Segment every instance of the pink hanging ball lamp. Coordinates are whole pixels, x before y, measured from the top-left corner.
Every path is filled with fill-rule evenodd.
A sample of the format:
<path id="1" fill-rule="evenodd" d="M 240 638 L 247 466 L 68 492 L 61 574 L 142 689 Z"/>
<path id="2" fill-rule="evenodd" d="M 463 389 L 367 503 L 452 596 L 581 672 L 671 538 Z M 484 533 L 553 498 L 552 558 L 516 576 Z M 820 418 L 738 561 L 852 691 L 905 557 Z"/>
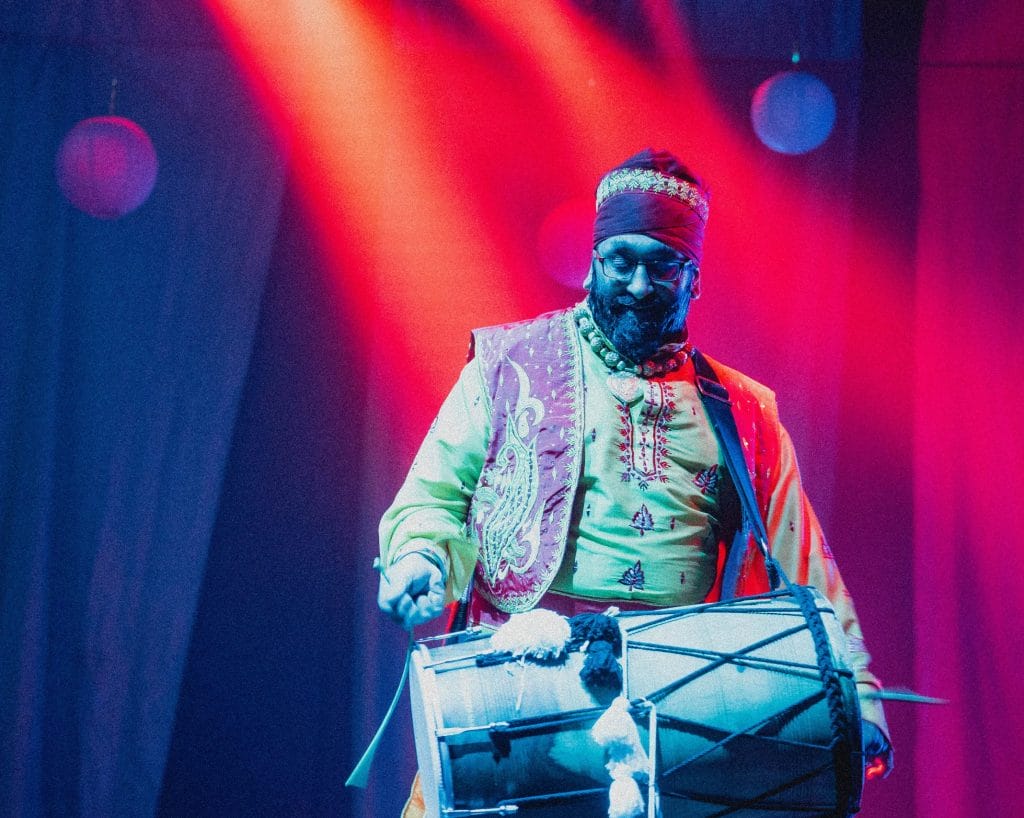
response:
<path id="1" fill-rule="evenodd" d="M 56 158 L 56 176 L 59 187 L 68 200 L 78 209 L 97 218 L 110 220 L 119 218 L 135 210 L 145 202 L 154 188 L 158 169 L 158 159 L 150 137 L 137 123 L 125 118 L 111 115 L 86 119 L 75 125 L 62 142 Z"/>
<path id="2" fill-rule="evenodd" d="M 580 290 L 586 277 L 592 254 L 593 238 L 594 204 L 590 198 L 575 198 L 562 203 L 546 216 L 539 229 L 537 239 L 537 250 L 542 270 L 554 281 L 565 288 Z"/>

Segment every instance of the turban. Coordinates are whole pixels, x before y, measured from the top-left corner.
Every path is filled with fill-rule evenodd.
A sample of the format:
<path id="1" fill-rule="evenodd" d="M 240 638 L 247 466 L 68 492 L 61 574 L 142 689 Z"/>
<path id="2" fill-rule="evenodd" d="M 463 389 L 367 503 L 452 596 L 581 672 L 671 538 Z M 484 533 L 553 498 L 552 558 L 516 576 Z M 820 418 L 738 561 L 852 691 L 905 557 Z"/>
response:
<path id="1" fill-rule="evenodd" d="M 631 233 L 644 234 L 664 243 L 699 264 L 702 256 L 704 232 L 708 215 L 709 192 L 700 180 L 672 154 L 648 148 L 632 157 L 606 174 L 599 184 L 597 192 L 597 214 L 594 226 L 594 246 L 610 236 Z"/>

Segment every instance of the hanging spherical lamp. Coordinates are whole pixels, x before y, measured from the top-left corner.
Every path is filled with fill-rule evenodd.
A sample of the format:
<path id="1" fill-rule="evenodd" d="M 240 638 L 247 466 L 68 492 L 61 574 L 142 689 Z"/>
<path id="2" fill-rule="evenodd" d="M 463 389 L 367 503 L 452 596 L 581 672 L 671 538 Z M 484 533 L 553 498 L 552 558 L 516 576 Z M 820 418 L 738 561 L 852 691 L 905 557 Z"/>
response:
<path id="1" fill-rule="evenodd" d="M 73 206 L 100 219 L 116 219 L 138 208 L 151 194 L 156 181 L 158 161 L 152 142 L 146 132 L 135 122 L 118 116 L 103 116 L 86 119 L 75 125 L 62 142 L 56 158 L 56 174 L 59 187 Z"/>
<path id="2" fill-rule="evenodd" d="M 542 269 L 551 279 L 570 289 L 581 289 L 587 274 L 591 257 L 593 243 L 594 201 L 589 198 L 575 198 L 562 203 L 546 216 L 539 229 L 537 242 L 538 254 Z"/>
<path id="3" fill-rule="evenodd" d="M 836 103 L 832 92 L 824 82 L 812 74 L 801 71 L 783 71 L 762 82 L 754 94 L 751 106 L 751 121 L 758 137 L 770 150 L 791 155 L 804 154 L 820 146 L 830 135 L 836 119 Z"/>

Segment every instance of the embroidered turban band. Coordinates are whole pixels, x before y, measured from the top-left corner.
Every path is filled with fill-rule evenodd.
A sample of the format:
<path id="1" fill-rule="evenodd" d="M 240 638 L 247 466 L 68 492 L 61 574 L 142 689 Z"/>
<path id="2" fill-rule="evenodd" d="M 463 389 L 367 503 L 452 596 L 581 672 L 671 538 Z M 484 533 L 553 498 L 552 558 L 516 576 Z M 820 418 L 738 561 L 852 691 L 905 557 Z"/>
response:
<path id="1" fill-rule="evenodd" d="M 708 215 L 708 194 L 697 179 L 673 156 L 666 152 L 646 149 L 605 175 L 598 187 L 596 200 L 597 212 L 594 227 L 594 246 L 611 236 L 632 233 L 644 234 L 661 241 L 699 264 L 702 256 L 704 231 Z"/>

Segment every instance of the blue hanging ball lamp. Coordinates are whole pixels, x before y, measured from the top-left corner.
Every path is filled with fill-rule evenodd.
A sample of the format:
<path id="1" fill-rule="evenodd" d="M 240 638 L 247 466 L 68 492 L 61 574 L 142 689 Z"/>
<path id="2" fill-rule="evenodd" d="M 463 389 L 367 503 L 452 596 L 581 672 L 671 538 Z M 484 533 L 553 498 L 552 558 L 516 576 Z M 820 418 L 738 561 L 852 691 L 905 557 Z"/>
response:
<path id="1" fill-rule="evenodd" d="M 800 155 L 815 149 L 825 142 L 834 127 L 836 116 L 836 102 L 833 94 L 827 85 L 815 75 L 803 71 L 787 70 L 776 74 L 764 81 L 755 91 L 751 106 L 751 121 L 758 137 L 770 150 L 789 155 Z M 794 55 L 794 64 L 799 57 Z"/>

